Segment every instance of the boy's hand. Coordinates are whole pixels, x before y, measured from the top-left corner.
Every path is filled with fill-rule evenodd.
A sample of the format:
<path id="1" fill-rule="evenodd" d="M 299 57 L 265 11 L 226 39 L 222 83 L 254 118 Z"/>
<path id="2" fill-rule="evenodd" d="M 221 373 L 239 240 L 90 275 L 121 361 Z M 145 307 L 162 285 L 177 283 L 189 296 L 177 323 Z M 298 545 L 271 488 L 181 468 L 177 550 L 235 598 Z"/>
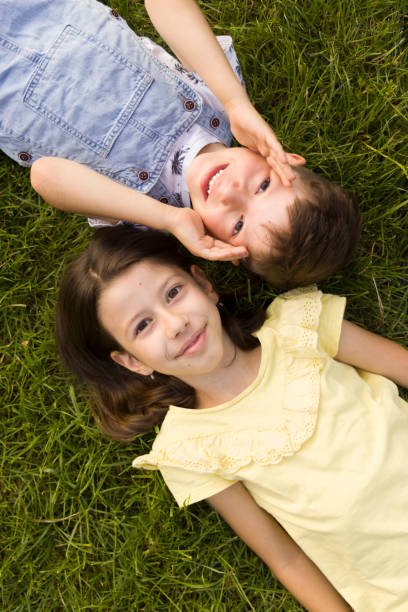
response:
<path id="1" fill-rule="evenodd" d="M 205 233 L 205 227 L 199 215 L 194 210 L 187 208 L 176 209 L 169 207 L 167 208 L 172 209 L 171 224 L 168 229 L 192 254 L 210 260 L 221 260 L 225 261 L 241 259 L 250 255 L 244 246 L 233 246 L 209 235 Z"/>
<path id="2" fill-rule="evenodd" d="M 243 97 L 239 99 L 233 99 L 225 106 L 230 120 L 231 130 L 235 138 L 243 145 L 253 151 L 260 153 L 267 161 L 270 166 L 279 176 L 284 186 L 290 186 L 295 177 L 295 175 L 288 162 L 287 156 L 283 149 L 274 132 L 252 105 L 248 98 Z"/>

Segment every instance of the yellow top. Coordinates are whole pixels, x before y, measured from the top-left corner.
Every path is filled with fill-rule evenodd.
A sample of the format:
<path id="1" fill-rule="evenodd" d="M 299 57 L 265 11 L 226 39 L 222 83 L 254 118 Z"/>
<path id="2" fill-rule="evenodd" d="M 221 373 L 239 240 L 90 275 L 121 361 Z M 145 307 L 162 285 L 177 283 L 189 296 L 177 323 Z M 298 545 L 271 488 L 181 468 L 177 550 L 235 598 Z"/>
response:
<path id="1" fill-rule="evenodd" d="M 171 406 L 150 453 L 135 459 L 132 466 L 160 470 L 179 505 L 192 503 L 208 497 L 241 480 L 260 506 L 273 515 L 326 575 L 357 612 L 408 612 L 408 459 L 408 404 L 399 397 L 396 385 L 383 377 L 358 370 L 335 360 L 346 299 L 323 294 L 313 288 L 293 290 L 275 299 L 268 309 L 266 322 L 256 334 L 261 342 L 262 356 L 259 372 L 253 383 L 232 401 L 208 409 L 194 410 Z"/>

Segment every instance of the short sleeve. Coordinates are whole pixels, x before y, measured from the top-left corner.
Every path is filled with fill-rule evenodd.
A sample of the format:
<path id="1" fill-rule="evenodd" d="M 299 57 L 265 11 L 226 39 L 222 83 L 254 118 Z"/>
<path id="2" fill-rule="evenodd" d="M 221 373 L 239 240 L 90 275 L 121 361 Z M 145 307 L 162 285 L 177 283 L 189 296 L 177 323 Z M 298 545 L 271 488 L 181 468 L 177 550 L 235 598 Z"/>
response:
<path id="1" fill-rule="evenodd" d="M 318 344 L 331 358 L 337 355 L 343 320 L 346 301 L 345 297 L 327 294 L 322 294 L 321 299 L 321 310 L 318 328 Z"/>
<path id="2" fill-rule="evenodd" d="M 236 480 L 228 480 L 212 473 L 201 473 L 185 470 L 181 468 L 165 466 L 161 466 L 160 471 L 166 484 L 176 500 L 179 507 L 192 504 L 207 498 L 218 493 L 227 488 L 236 482 Z"/>
<path id="3" fill-rule="evenodd" d="M 299 351 L 306 357 L 306 349 L 312 355 L 313 350 L 317 351 L 315 357 L 319 354 L 333 357 L 337 355 L 346 301 L 344 297 L 328 294 L 323 294 L 314 284 L 313 286 L 294 289 L 276 298 L 268 308 L 265 325 L 278 331 L 283 341 L 286 350 Z"/>

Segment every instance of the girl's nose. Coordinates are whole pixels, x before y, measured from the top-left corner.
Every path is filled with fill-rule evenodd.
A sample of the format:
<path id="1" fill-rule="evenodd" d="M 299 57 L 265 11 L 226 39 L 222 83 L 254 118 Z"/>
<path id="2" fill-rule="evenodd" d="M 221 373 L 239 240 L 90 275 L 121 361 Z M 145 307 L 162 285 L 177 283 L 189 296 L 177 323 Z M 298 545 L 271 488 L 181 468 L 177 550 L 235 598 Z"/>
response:
<path id="1" fill-rule="evenodd" d="M 186 315 L 179 314 L 167 312 L 164 318 L 164 323 L 167 337 L 170 339 L 174 338 L 184 331 L 188 324 L 188 320 Z"/>

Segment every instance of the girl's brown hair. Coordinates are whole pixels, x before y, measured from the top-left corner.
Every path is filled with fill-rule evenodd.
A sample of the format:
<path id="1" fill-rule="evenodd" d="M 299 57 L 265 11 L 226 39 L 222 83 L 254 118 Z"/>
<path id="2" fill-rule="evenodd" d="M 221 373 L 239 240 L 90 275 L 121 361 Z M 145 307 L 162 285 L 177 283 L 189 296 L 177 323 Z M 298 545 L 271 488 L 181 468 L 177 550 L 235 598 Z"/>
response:
<path id="1" fill-rule="evenodd" d="M 191 262 L 186 253 L 182 253 L 177 242 L 165 234 L 152 230 L 139 230 L 123 224 L 112 228 L 103 228 L 96 231 L 88 246 L 66 269 L 61 282 L 56 313 L 56 337 L 58 348 L 64 362 L 77 377 L 86 382 L 93 400 L 93 414 L 101 430 L 114 438 L 126 441 L 162 422 L 170 404 L 194 409 L 195 391 L 189 386 L 175 377 L 154 373 L 154 379 L 130 371 L 113 361 L 110 356 L 112 351 L 121 349 L 120 345 L 99 322 L 97 311 L 101 290 L 131 266 L 148 258 L 175 265 L 189 272 Z M 238 320 L 222 308 L 220 314 L 224 328 L 238 347 L 246 351 L 256 346 L 258 341 L 251 333 L 263 323 L 264 313 L 260 312 L 249 318 Z"/>

